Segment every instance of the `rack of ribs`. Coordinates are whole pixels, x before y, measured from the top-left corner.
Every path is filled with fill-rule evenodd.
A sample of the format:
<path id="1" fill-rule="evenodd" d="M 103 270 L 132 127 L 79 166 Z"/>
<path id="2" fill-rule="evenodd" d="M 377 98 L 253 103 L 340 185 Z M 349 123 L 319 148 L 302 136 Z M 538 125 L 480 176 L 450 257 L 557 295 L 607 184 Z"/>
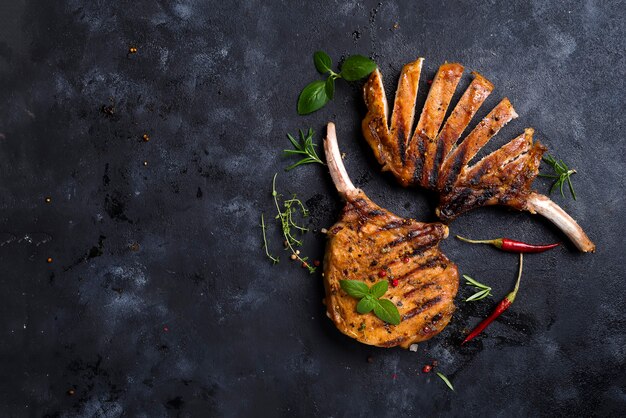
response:
<path id="1" fill-rule="evenodd" d="M 505 145 L 471 165 L 472 160 L 494 135 L 507 123 L 518 116 L 506 97 L 460 141 L 461 136 L 480 107 L 495 87 L 479 73 L 472 73 L 474 77 L 445 122 L 445 116 L 464 69 L 462 65 L 455 63 L 446 63 L 440 66 L 433 80 L 417 125 L 413 131 L 416 99 L 423 58 L 403 66 L 399 80 L 390 125 L 388 119 L 388 106 L 381 74 L 378 68 L 373 72 L 364 86 L 364 97 L 368 111 L 362 123 L 363 134 L 384 171 L 390 171 L 403 186 L 419 186 L 439 192 L 439 204 L 436 210 L 437 216 L 445 223 L 472 209 L 489 205 L 502 205 L 543 215 L 563 231 L 582 252 L 595 251 L 595 246 L 574 219 L 547 197 L 531 190 L 531 185 L 537 175 L 542 156 L 546 149 L 542 144 L 533 141 L 533 129 L 529 128 Z"/>
<path id="2" fill-rule="evenodd" d="M 423 223 L 399 217 L 373 203 L 362 190 L 355 188 L 348 176 L 340 155 L 334 124 L 329 123 L 324 144 L 326 158 L 332 179 L 340 195 L 346 202 L 339 221 L 329 229 L 324 264 L 325 301 L 327 314 L 341 332 L 363 343 L 383 347 L 400 346 L 406 348 L 414 343 L 428 339 L 439 333 L 449 322 L 455 309 L 453 301 L 458 289 L 458 269 L 438 248 L 439 242 L 448 236 L 448 227 L 441 223 Z M 397 286 L 391 285 L 383 297 L 392 301 L 398 308 L 401 318 L 400 324 L 395 326 L 386 323 L 371 313 L 361 315 L 356 312 L 357 299 L 350 297 L 340 286 L 340 279 L 360 280 L 370 286 L 381 280 L 389 280 Z"/>

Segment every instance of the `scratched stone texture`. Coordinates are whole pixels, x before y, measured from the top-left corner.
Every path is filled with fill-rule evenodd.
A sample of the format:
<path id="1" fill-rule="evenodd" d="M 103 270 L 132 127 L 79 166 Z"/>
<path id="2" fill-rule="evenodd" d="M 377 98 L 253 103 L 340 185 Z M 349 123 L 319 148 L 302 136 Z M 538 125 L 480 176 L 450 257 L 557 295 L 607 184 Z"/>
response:
<path id="1" fill-rule="evenodd" d="M 0 409 L 6 417 L 385 416 L 624 416 L 626 409 L 626 294 L 624 194 L 626 146 L 624 131 L 626 44 L 624 1 L 298 1 L 12 1 L 0 2 Z M 418 347 L 418 352 L 367 347 L 339 334 L 324 314 L 322 278 L 289 261 L 277 229 L 269 227 L 270 248 L 282 261 L 273 267 L 261 248 L 260 214 L 274 226 L 270 178 L 278 172 L 277 187 L 285 197 L 295 192 L 311 210 L 302 254 L 321 259 L 325 242 L 318 230 L 332 225 L 342 206 L 324 167 L 309 165 L 285 173 L 286 133 L 312 126 L 320 142 L 326 121 L 335 121 L 348 172 L 375 202 L 403 216 L 433 221 L 434 196 L 400 188 L 390 175 L 381 173 L 359 131 L 364 110 L 359 83 L 337 82 L 336 99 L 319 112 L 302 118 L 294 110 L 299 90 L 318 77 L 311 56 L 317 48 L 327 51 L 336 63 L 356 52 L 376 59 L 390 95 L 402 65 L 420 56 L 426 57 L 421 102 L 429 79 L 443 61 L 459 61 L 468 69 L 461 84 L 470 81 L 469 71 L 479 71 L 497 85 L 479 117 L 506 95 L 521 114 L 486 147 L 489 152 L 532 125 L 538 139 L 579 171 L 574 177 L 579 200 L 553 196 L 582 225 L 599 248 L 595 255 L 581 255 L 569 243 L 556 250 L 527 258 L 521 290 L 513 307 L 473 342 L 460 349 L 463 334 L 491 311 L 495 300 L 471 304 L 462 302 L 472 291 L 462 283 L 453 322 L 442 334 Z M 510 236 L 527 241 L 548 242 L 565 239 L 549 222 L 527 214 L 492 208 L 467 213 L 451 225 L 451 234 L 485 237 Z M 463 245 L 451 237 L 441 246 L 462 272 L 492 285 L 496 301 L 513 287 L 518 258 L 491 248 Z M 453 393 L 434 375 L 419 372 L 432 359 L 456 386 Z M 534 187 L 547 194 L 550 182 L 539 178 Z"/>

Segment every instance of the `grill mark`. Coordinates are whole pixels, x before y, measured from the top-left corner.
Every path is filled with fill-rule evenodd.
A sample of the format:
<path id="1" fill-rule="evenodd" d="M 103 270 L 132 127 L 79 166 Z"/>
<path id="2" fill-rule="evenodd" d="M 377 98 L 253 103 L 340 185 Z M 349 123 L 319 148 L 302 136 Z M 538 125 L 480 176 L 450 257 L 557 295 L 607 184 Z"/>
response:
<path id="1" fill-rule="evenodd" d="M 404 257 L 411 258 L 417 257 L 423 255 L 423 253 L 427 250 L 423 249 L 418 251 L 418 250 L 415 249 L 409 253 L 404 254 Z"/>
<path id="2" fill-rule="evenodd" d="M 442 261 L 442 258 L 439 254 L 428 259 L 423 263 L 399 277 L 395 277 L 399 280 L 402 280 L 415 273 L 421 270 L 430 268 L 434 267 L 439 264 L 440 261 Z"/>
<path id="3" fill-rule="evenodd" d="M 402 165 L 404 166 L 406 163 L 406 134 L 403 128 L 398 128 L 397 131 L 397 137 L 398 147 Z M 399 126 L 402 126 L 401 120 L 399 120 Z"/>
<path id="4" fill-rule="evenodd" d="M 414 160 L 415 165 L 413 175 L 413 184 L 421 184 L 421 181 L 424 164 L 424 154 L 426 150 L 424 140 L 423 133 L 415 136 L 414 140 L 418 141 L 417 142 L 417 150 L 418 152 Z"/>
<path id="5" fill-rule="evenodd" d="M 435 324 L 437 323 L 443 318 L 443 314 L 440 312 L 439 312 L 433 316 L 430 322 L 434 325 Z"/>
<path id="6" fill-rule="evenodd" d="M 443 159 L 443 150 L 444 146 L 443 142 L 443 138 L 440 138 L 438 142 L 435 157 L 433 161 L 433 165 L 429 184 L 430 188 L 435 189 L 438 183 L 439 177 L 439 173 Z"/>
<path id="7" fill-rule="evenodd" d="M 451 196 L 451 198 L 444 206 L 440 208 L 440 213 L 444 219 L 451 220 L 455 218 L 459 214 L 463 213 L 462 209 L 464 204 L 467 200 L 472 194 L 472 189 L 464 188 L 455 195 Z"/>
<path id="8" fill-rule="evenodd" d="M 433 281 L 424 284 L 409 291 L 404 294 L 403 297 L 407 298 L 411 296 L 416 292 L 424 290 L 437 284 L 438 283 Z"/>
<path id="9" fill-rule="evenodd" d="M 441 279 L 445 280 L 450 277 L 450 273 L 446 272 L 447 264 L 443 263 L 439 266 L 443 269 L 440 273 L 431 278 L 431 281 L 424 283 L 418 283 L 418 286 L 404 294 L 403 297 L 407 298 L 408 297 L 419 291 L 423 291 L 433 286 L 437 286 L 441 283 Z"/>
<path id="10" fill-rule="evenodd" d="M 422 235 L 426 234 L 426 231 L 420 230 L 412 230 L 405 235 L 392 241 L 388 244 L 387 243 L 387 247 L 394 247 L 405 242 L 413 239 Z"/>
<path id="11" fill-rule="evenodd" d="M 517 190 L 513 191 L 504 191 L 503 195 L 499 197 L 499 202 L 507 205 L 513 208 L 519 209 L 523 208 L 525 204 L 524 195 L 528 194 L 528 191 L 522 190 Z M 521 201 L 516 201 L 516 199 L 521 199 Z"/>
<path id="12" fill-rule="evenodd" d="M 361 197 L 358 197 L 353 200 L 349 202 L 351 207 L 350 206 L 349 212 L 345 213 L 350 213 L 354 212 L 355 213 L 360 217 L 361 217 L 365 214 L 366 216 L 366 213 L 364 213 L 368 207 L 368 203 L 365 199 Z M 348 206 L 345 207 L 348 208 Z"/>
<path id="13" fill-rule="evenodd" d="M 465 156 L 467 151 L 466 147 L 459 147 L 454 159 L 453 163 L 448 172 L 447 175 L 445 186 L 447 188 L 451 187 L 455 183 L 464 164 Z"/>
<path id="14" fill-rule="evenodd" d="M 492 188 L 488 188 L 481 194 L 477 196 L 471 207 L 476 207 L 483 206 L 486 202 L 492 198 L 498 193 L 497 189 L 495 190 Z"/>
<path id="15" fill-rule="evenodd" d="M 423 171 L 424 164 L 425 160 L 426 145 L 425 140 L 428 138 L 424 137 L 426 136 L 420 135 L 418 143 L 418 150 L 419 154 L 418 156 L 419 162 L 420 172 Z"/>
<path id="16" fill-rule="evenodd" d="M 499 197 L 499 204 L 506 205 L 508 205 L 509 201 L 513 198 L 516 197 L 506 192 Z"/>
<path id="17" fill-rule="evenodd" d="M 428 300 L 422 304 L 412 309 L 403 315 L 402 319 L 404 320 L 409 319 L 428 309 L 437 304 L 441 301 L 441 296 L 438 296 Z"/>
<path id="18" fill-rule="evenodd" d="M 381 346 L 389 348 L 389 347 L 393 347 L 398 345 L 407 340 L 409 338 L 405 336 L 400 336 L 402 337 L 398 337 L 391 340 L 386 341 L 382 343 L 381 342 Z"/>
<path id="19" fill-rule="evenodd" d="M 368 213 L 367 214 L 368 217 L 373 217 L 385 215 L 385 211 L 377 209 L 376 209 L 374 210 L 373 210 Z"/>
<path id="20" fill-rule="evenodd" d="M 512 182 L 510 185 L 509 190 L 512 192 L 518 193 L 522 189 L 524 188 L 525 184 L 529 179 L 529 176 L 532 180 L 532 171 L 528 167 L 528 163 L 529 162 L 525 161 L 522 171 Z"/>
<path id="21" fill-rule="evenodd" d="M 478 184 L 482 178 L 487 172 L 491 167 L 491 164 L 487 162 L 484 162 L 477 171 L 469 180 L 469 184 L 473 186 Z"/>
<path id="22" fill-rule="evenodd" d="M 441 240 L 433 240 L 435 241 L 430 241 L 420 245 L 413 247 L 413 251 L 409 254 L 409 257 L 417 256 L 424 252 L 426 250 L 436 245 Z"/>
<path id="23" fill-rule="evenodd" d="M 418 288 L 416 289 L 420 290 L 424 290 L 430 287 L 435 286 L 439 283 L 435 281 L 431 281 L 433 282 L 430 282 L 423 284 Z M 439 276 L 436 277 L 439 278 Z"/>
<path id="24" fill-rule="evenodd" d="M 381 231 L 385 231 L 393 229 L 396 229 L 404 225 L 405 225 L 405 221 L 403 219 L 399 219 L 401 220 L 392 221 L 383 226 L 378 229 Z"/>

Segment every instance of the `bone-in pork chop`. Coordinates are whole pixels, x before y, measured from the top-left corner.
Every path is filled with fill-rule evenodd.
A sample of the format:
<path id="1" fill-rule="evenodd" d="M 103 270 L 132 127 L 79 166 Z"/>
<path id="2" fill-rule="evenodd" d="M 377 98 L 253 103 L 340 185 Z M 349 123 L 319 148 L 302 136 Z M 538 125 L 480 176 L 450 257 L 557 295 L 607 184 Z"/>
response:
<path id="1" fill-rule="evenodd" d="M 348 177 L 339 152 L 334 124 L 329 123 L 324 146 L 330 173 L 339 193 L 346 202 L 339 221 L 329 229 L 324 265 L 324 274 L 327 314 L 341 332 L 363 343 L 383 347 L 400 346 L 406 348 L 413 343 L 429 339 L 440 332 L 449 322 L 455 309 L 453 301 L 458 289 L 458 268 L 438 248 L 439 242 L 448 236 L 448 227 L 440 223 L 425 223 L 399 217 L 373 203 L 362 190 L 355 188 Z M 360 280 L 370 286 L 382 280 L 390 281 L 388 292 L 383 297 L 392 301 L 398 308 L 401 318 L 400 325 L 391 325 L 376 317 L 374 313 L 360 314 L 356 311 L 358 300 L 348 295 L 340 286 L 340 280 Z"/>

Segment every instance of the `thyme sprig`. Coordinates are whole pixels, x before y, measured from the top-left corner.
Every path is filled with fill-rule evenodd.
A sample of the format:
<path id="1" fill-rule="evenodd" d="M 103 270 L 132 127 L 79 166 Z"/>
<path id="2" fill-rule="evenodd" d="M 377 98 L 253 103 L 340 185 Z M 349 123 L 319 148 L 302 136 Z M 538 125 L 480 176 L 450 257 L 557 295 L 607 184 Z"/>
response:
<path id="1" fill-rule="evenodd" d="M 289 199 L 284 201 L 282 210 L 279 202 L 280 196 L 276 189 L 276 182 L 277 172 L 272 179 L 272 194 L 277 211 L 276 219 L 280 221 L 282 233 L 285 240 L 285 247 L 292 253 L 291 258 L 299 260 L 303 266 L 307 268 L 310 273 L 316 272 L 316 267 L 307 262 L 308 257 L 300 257 L 300 251 L 295 249 L 296 246 L 302 246 L 302 241 L 295 237 L 292 232 L 292 228 L 301 233 L 305 233 L 309 230 L 305 227 L 297 224 L 294 220 L 294 214 L 300 213 L 301 217 L 307 217 L 309 213 L 303 203 L 294 195 Z"/>
<path id="2" fill-rule="evenodd" d="M 565 183 L 567 182 L 570 191 L 574 200 L 576 200 L 576 196 L 571 179 L 572 174 L 576 174 L 576 170 L 570 169 L 562 160 L 558 160 L 550 155 L 548 155 L 542 159 L 546 163 L 551 166 L 555 173 L 554 175 L 543 174 L 539 174 L 540 177 L 551 178 L 555 180 L 550 190 L 550 194 L 558 187 L 562 196 L 565 197 L 563 189 Z"/>
<path id="3" fill-rule="evenodd" d="M 295 149 L 291 150 L 284 150 L 285 155 L 303 155 L 304 157 L 284 170 L 288 171 L 303 164 L 317 163 L 325 165 L 323 161 L 319 157 L 316 152 L 315 148 L 317 145 L 313 143 L 313 138 L 314 132 L 310 127 L 305 136 L 304 130 L 299 129 L 300 137 L 300 141 L 298 141 L 290 134 L 286 134 Z"/>
<path id="4" fill-rule="evenodd" d="M 492 296 L 491 292 L 492 288 L 491 287 L 478 282 L 466 274 L 462 276 L 466 279 L 466 284 L 482 290 L 480 290 L 476 293 L 465 300 L 465 302 L 476 301 L 483 299 L 489 296 Z"/>

